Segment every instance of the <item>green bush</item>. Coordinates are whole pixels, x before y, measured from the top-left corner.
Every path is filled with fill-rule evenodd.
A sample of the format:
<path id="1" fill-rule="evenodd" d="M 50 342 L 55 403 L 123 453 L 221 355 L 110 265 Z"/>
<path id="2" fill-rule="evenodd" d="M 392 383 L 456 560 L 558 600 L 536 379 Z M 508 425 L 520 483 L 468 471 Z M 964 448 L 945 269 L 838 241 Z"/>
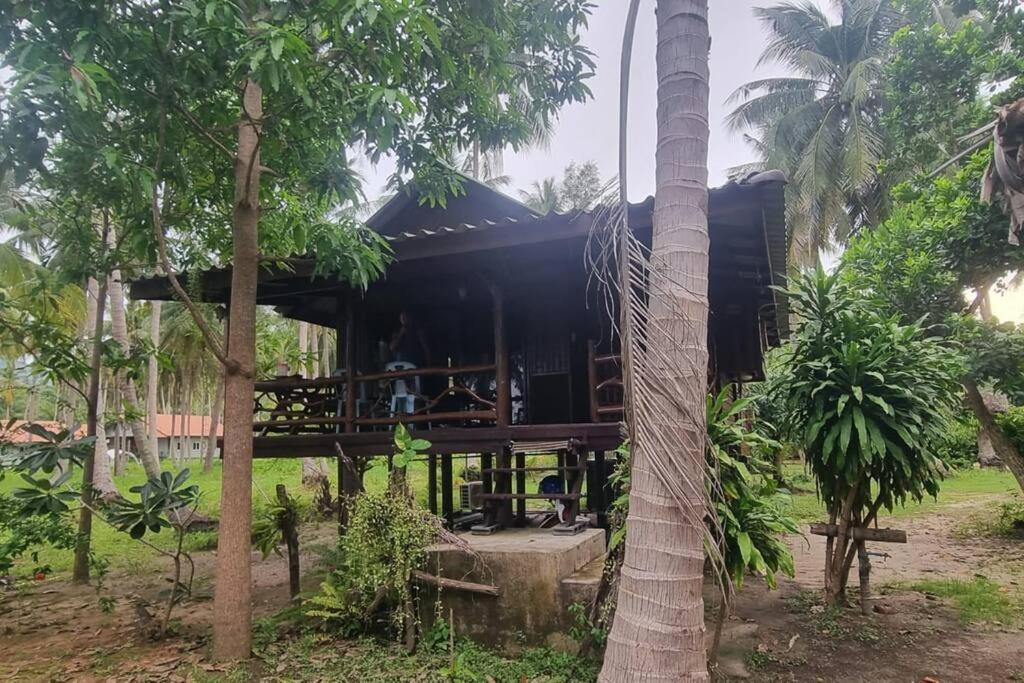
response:
<path id="1" fill-rule="evenodd" d="M 409 595 L 409 578 L 412 571 L 419 568 L 426 558 L 426 549 L 437 537 L 441 525 L 435 516 L 413 504 L 402 494 L 391 489 L 383 492 L 367 492 L 355 497 L 346 533 L 339 540 L 339 564 L 321 587 L 320 593 L 309 600 L 307 615 L 320 618 L 348 634 L 360 631 L 377 610 L 390 611 L 393 625 L 400 628 L 401 607 Z"/>
<path id="2" fill-rule="evenodd" d="M 1019 496 L 1015 496 L 1013 500 L 999 504 L 999 514 L 997 522 L 997 531 L 1002 535 L 1018 537 L 1024 537 L 1024 500 Z"/>
<path id="3" fill-rule="evenodd" d="M 1007 436 L 1016 446 L 1019 451 L 1024 452 L 1024 406 L 1013 406 L 1008 411 L 995 415 L 995 420 Z"/>
<path id="4" fill-rule="evenodd" d="M 970 469 L 977 463 L 978 455 L 978 441 L 979 423 L 972 415 L 962 415 L 955 419 L 951 419 L 945 432 L 936 442 L 936 455 L 949 467 L 956 469 Z"/>

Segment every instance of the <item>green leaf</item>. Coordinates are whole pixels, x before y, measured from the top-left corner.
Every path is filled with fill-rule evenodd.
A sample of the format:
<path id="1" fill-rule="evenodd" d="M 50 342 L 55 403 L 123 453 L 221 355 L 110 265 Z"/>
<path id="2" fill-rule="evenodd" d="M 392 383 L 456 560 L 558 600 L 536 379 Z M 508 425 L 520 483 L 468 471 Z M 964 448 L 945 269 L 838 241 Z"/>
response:
<path id="1" fill-rule="evenodd" d="M 740 531 L 736 537 L 738 546 L 743 564 L 747 565 L 750 560 L 754 549 L 753 544 L 748 533 L 745 531 Z"/>
<path id="2" fill-rule="evenodd" d="M 845 455 L 849 448 L 850 441 L 852 430 L 852 416 L 848 414 L 844 415 L 840 423 L 840 428 L 841 432 L 839 441 L 840 447 L 840 451 Z"/>

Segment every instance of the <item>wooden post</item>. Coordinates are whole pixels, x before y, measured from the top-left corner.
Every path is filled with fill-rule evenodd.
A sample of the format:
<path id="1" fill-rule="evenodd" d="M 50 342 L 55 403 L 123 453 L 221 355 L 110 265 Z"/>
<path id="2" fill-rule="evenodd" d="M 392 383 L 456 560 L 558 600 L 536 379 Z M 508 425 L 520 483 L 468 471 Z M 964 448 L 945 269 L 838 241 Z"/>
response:
<path id="1" fill-rule="evenodd" d="M 449 526 L 453 523 L 454 519 L 453 490 L 453 469 L 452 460 L 453 456 L 450 454 L 441 454 L 441 480 L 442 514 Z"/>
<path id="2" fill-rule="evenodd" d="M 355 379 L 356 375 L 355 362 L 355 331 L 354 308 L 351 293 L 346 299 L 345 348 L 346 380 L 345 431 L 350 433 L 355 431 L 355 425 L 356 399 L 357 391 Z"/>
<path id="3" fill-rule="evenodd" d="M 599 402 L 597 390 L 598 380 L 598 375 L 596 361 L 596 350 L 593 340 L 588 340 L 588 392 L 590 408 L 590 416 L 592 424 L 600 421 L 599 410 Z"/>
<path id="4" fill-rule="evenodd" d="M 289 573 L 289 592 L 292 599 L 296 598 L 300 592 L 299 539 L 298 541 L 297 521 L 294 510 L 290 504 L 285 485 L 277 483 L 276 492 L 278 502 L 286 511 L 278 520 L 284 541 L 287 549 Z"/>
<path id="5" fill-rule="evenodd" d="M 520 452 L 515 454 L 516 480 L 516 492 L 520 494 L 526 494 L 526 489 L 525 454 Z M 526 501 L 524 498 L 516 499 L 516 522 L 518 526 L 526 526 Z"/>
<path id="6" fill-rule="evenodd" d="M 491 472 L 489 471 L 493 465 L 492 454 L 488 453 L 481 454 L 482 484 L 483 493 L 488 494 L 493 492 L 493 480 Z"/>
<path id="7" fill-rule="evenodd" d="M 432 453 L 427 455 L 428 479 L 428 507 L 432 514 L 436 515 L 438 511 L 437 504 L 437 455 Z"/>
<path id="8" fill-rule="evenodd" d="M 597 521 L 600 528 L 607 529 L 607 514 L 606 489 L 607 485 L 605 455 L 605 451 L 594 451 L 594 466 L 595 472 L 591 480 L 594 484 L 593 489 L 588 488 L 588 507 L 597 514 Z"/>
<path id="9" fill-rule="evenodd" d="M 493 284 L 490 288 L 493 304 L 494 344 L 496 384 L 496 423 L 498 427 L 508 427 L 511 423 L 511 395 L 508 351 L 505 325 L 503 296 L 501 290 Z"/>
<path id="10" fill-rule="evenodd" d="M 510 469 L 512 460 L 511 449 L 509 445 L 503 445 L 499 454 L 498 461 L 498 468 L 504 470 L 498 474 L 499 492 L 506 494 L 512 494 L 512 475 L 508 470 Z M 513 521 L 513 502 L 511 498 L 496 501 L 498 508 L 497 522 L 503 528 L 511 528 Z"/>
<path id="11" fill-rule="evenodd" d="M 352 499 L 362 490 L 361 481 L 358 469 L 355 463 L 349 456 L 345 455 L 339 443 L 335 442 L 338 466 L 338 515 L 339 535 L 343 534 L 348 524 L 349 509 Z"/>
<path id="12" fill-rule="evenodd" d="M 896 543 L 907 543 L 907 531 L 887 528 L 877 528 L 851 527 L 846 531 L 849 537 L 856 541 L 866 541 Z M 835 524 L 812 523 L 809 525 L 811 534 L 829 537 L 835 537 L 839 535 L 839 526 Z"/>
<path id="13" fill-rule="evenodd" d="M 582 482 L 578 480 L 583 475 L 579 468 L 579 458 L 581 457 L 575 449 L 571 449 L 566 452 L 565 461 L 565 466 L 569 469 L 563 474 L 568 476 L 564 476 L 566 483 L 566 493 L 580 493 Z M 578 497 L 577 499 L 566 501 L 566 506 L 568 509 L 569 524 L 574 524 L 580 506 Z"/>

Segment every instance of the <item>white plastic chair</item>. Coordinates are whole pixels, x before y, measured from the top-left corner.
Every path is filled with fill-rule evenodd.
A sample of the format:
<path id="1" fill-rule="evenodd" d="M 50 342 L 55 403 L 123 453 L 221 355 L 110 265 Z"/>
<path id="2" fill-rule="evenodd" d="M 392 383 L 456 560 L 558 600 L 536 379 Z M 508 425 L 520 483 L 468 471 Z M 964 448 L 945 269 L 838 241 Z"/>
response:
<path id="1" fill-rule="evenodd" d="M 421 396 L 420 377 L 415 376 L 410 378 L 398 378 L 391 380 L 391 411 L 392 417 L 400 413 L 410 414 L 415 412 L 416 399 Z M 413 370 L 417 368 L 415 364 L 404 361 L 396 361 L 385 364 L 385 372 L 391 372 L 409 370 Z"/>

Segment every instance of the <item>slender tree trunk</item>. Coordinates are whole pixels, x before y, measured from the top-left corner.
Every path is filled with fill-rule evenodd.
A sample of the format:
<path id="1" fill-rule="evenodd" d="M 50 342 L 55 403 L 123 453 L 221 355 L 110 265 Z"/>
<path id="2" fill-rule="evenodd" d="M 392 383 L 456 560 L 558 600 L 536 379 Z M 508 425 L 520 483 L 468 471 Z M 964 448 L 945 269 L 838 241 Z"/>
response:
<path id="1" fill-rule="evenodd" d="M 149 449 L 159 463 L 159 435 L 157 426 L 159 383 L 159 366 L 155 351 L 159 347 L 162 306 L 162 301 L 151 301 L 150 306 L 150 341 L 155 353 L 148 358 L 146 403 L 147 411 Z"/>
<path id="2" fill-rule="evenodd" d="M 320 328 L 319 326 L 314 325 L 310 327 L 309 340 L 309 358 L 307 364 L 311 369 L 309 377 L 315 378 L 319 376 L 319 360 L 320 356 L 319 352 Z"/>
<path id="3" fill-rule="evenodd" d="M 115 445 L 114 466 L 114 476 L 122 476 L 126 467 L 127 455 L 127 445 L 124 436 L 123 426 L 120 419 L 115 423 L 114 432 L 115 430 L 114 441 Z"/>
<path id="4" fill-rule="evenodd" d="M 309 347 L 309 323 L 300 321 L 298 327 L 299 374 L 304 378 L 309 378 L 309 373 L 308 353 Z"/>
<path id="5" fill-rule="evenodd" d="M 160 466 L 157 456 L 149 447 L 149 440 L 143 419 L 143 414 L 134 383 L 122 372 L 115 374 L 116 394 L 123 398 L 127 406 L 127 422 L 130 426 L 136 446 L 137 453 L 148 478 L 160 477 Z M 114 269 L 108 279 L 112 336 L 127 355 L 131 351 L 126 320 L 124 294 L 120 271 Z"/>
<path id="6" fill-rule="evenodd" d="M 627 531 L 617 607 L 599 680 L 604 682 L 669 681 L 690 682 L 708 680 L 703 615 L 705 413 L 707 354 L 708 277 L 707 182 L 709 38 L 707 0 L 658 0 L 656 196 L 654 208 L 651 283 L 650 321 L 653 332 L 648 342 L 659 345 L 644 357 L 658 367 L 645 368 L 663 386 L 665 414 L 658 418 L 643 405 L 633 408 L 634 431 L 649 435 L 634 444 Z M 684 482 L 685 495 L 672 494 L 666 479 L 678 475 Z M 674 458 L 679 470 L 669 476 L 664 464 Z M 658 443 L 669 443 L 675 452 L 665 453 Z"/>
<path id="7" fill-rule="evenodd" d="M 259 260 L 258 233 L 260 173 L 259 138 L 263 116 L 261 87 L 250 78 L 243 82 L 242 115 L 238 130 L 233 223 L 233 267 L 231 285 L 225 390 L 224 441 L 221 510 L 216 568 L 213 629 L 213 656 L 218 660 L 244 659 L 250 657 L 252 612 L 250 551 L 252 475 L 252 429 L 255 369 L 255 321 L 257 280 Z"/>
<path id="8" fill-rule="evenodd" d="M 120 496 L 111 475 L 107 444 L 107 436 L 104 422 L 105 416 L 106 391 L 101 379 L 101 386 L 98 399 L 96 434 L 96 440 L 94 444 L 94 465 L 93 487 L 96 493 L 102 501 L 107 502 Z"/>
<path id="9" fill-rule="evenodd" d="M 215 395 L 211 412 L 210 428 L 208 433 L 206 450 L 203 469 L 204 472 L 208 472 L 212 469 L 217 447 L 217 433 L 224 407 L 224 381 L 223 372 L 219 370 L 216 382 Z"/>
<path id="10" fill-rule="evenodd" d="M 191 426 L 191 393 L 193 381 L 190 370 L 183 378 L 183 385 L 181 394 L 179 398 L 179 409 L 181 429 L 180 448 L 181 446 L 181 463 L 185 463 L 190 458 L 191 454 L 192 433 Z"/>
<path id="11" fill-rule="evenodd" d="M 989 439 L 997 456 L 1010 469 L 1022 490 L 1024 490 L 1024 458 L 1016 446 L 995 421 L 983 398 L 977 385 L 973 379 L 967 377 L 962 380 L 965 391 L 967 402 L 973 412 L 979 421 L 981 430 Z"/>
<path id="12" fill-rule="evenodd" d="M 317 328 L 305 322 L 299 321 L 299 334 L 300 374 L 305 378 L 315 377 L 317 364 L 316 360 L 318 353 Z M 322 480 L 326 474 L 317 458 L 307 457 L 302 459 L 302 474 L 301 478 L 304 485 L 308 487 L 319 487 Z M 311 366 L 313 370 L 311 374 L 310 370 Z"/>
<path id="13" fill-rule="evenodd" d="M 24 422 L 32 422 L 35 420 L 35 416 L 37 404 L 37 395 L 35 387 L 31 387 L 27 390 L 26 401 L 24 411 Z"/>
<path id="14" fill-rule="evenodd" d="M 169 457 L 172 463 L 176 466 L 178 465 L 180 456 L 180 437 L 176 429 L 177 419 L 177 412 L 173 404 L 173 392 L 168 398 L 167 412 L 170 416 L 170 430 L 168 442 L 169 448 Z M 180 381 L 175 381 L 175 392 L 180 391 Z"/>
<path id="15" fill-rule="evenodd" d="M 95 461 L 94 453 L 84 457 L 81 498 L 85 504 L 79 511 L 78 540 L 75 549 L 73 571 L 73 580 L 77 583 L 88 583 L 90 576 L 90 567 L 89 563 L 92 521 L 92 514 L 90 507 L 94 502 L 93 484 Z M 97 437 L 97 431 L 101 368 L 103 323 L 107 294 L 107 282 L 105 278 L 102 284 L 97 286 L 97 293 L 93 324 L 93 335 L 89 378 L 87 392 L 87 437 Z"/>

